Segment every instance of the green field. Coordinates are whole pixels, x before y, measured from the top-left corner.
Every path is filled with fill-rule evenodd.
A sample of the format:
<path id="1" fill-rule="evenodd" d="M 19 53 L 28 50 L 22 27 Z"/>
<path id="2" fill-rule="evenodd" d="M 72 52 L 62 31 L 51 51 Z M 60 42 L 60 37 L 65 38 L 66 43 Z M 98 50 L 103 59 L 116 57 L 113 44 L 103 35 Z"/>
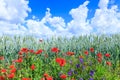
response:
<path id="1" fill-rule="evenodd" d="M 113 35 L 102 35 L 98 36 L 94 35 L 74 37 L 70 38 L 56 37 L 58 38 L 52 37 L 48 39 L 42 39 L 36 38 L 32 36 L 15 36 L 11 37 L 5 35 L 0 37 L 0 80 L 120 80 L 120 34 L 115 34 Z"/>

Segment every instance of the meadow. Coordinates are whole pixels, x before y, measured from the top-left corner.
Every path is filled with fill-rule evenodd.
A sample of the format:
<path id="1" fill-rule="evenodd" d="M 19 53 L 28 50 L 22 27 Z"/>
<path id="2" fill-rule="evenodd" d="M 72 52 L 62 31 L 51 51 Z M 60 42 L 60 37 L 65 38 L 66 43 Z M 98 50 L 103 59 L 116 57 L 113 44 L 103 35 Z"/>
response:
<path id="1" fill-rule="evenodd" d="M 36 38 L 32 36 L 14 36 L 12 37 L 4 35 L 5 36 L 0 36 L 0 80 L 120 80 L 120 34 L 115 34 L 113 35 L 99 35 L 101 36 L 93 35 L 88 35 L 76 37 L 67 38 L 59 37 L 52 37 L 48 39 L 42 39 Z"/>

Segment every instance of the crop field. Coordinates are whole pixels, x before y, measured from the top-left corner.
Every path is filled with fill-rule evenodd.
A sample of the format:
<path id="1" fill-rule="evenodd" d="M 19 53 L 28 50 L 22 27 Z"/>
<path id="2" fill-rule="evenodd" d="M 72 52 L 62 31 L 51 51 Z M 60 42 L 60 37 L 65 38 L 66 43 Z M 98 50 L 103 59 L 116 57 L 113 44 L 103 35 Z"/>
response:
<path id="1" fill-rule="evenodd" d="M 11 37 L 5 35 L 0 37 L 0 80 L 120 80 L 120 34 L 115 34 L 113 35 L 102 35 L 98 36 L 94 35 L 89 35 L 69 38 L 57 37 L 59 38 L 52 37 L 48 39 L 39 39 L 32 36 L 15 36 Z"/>

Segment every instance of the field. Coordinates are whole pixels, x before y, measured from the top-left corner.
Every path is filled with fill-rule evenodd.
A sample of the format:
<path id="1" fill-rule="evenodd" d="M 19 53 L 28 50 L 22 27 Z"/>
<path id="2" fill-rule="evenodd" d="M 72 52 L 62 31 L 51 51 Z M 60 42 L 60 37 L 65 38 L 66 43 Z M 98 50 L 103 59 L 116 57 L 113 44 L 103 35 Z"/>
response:
<path id="1" fill-rule="evenodd" d="M 39 39 L 32 36 L 15 36 L 11 37 L 5 35 L 0 37 L 0 80 L 120 80 L 120 34 L 116 34 L 112 35 L 101 35 L 99 36 L 93 35 L 76 37 L 68 38 L 57 37 L 59 38 L 52 37 L 49 39 Z"/>

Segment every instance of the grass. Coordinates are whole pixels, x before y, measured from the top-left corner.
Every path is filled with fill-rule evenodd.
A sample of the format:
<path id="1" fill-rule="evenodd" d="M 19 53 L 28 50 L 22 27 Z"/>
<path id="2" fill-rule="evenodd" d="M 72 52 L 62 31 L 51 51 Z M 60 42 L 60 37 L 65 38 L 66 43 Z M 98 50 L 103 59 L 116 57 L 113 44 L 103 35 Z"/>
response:
<path id="1" fill-rule="evenodd" d="M 120 80 L 120 34 L 109 35 L 111 36 L 105 35 L 98 36 L 94 35 L 76 37 L 68 38 L 57 37 L 59 38 L 52 37 L 51 39 L 47 39 L 39 40 L 32 36 L 27 36 L 23 37 L 17 36 L 12 37 L 8 36 L 5 35 L 0 37 L 0 58 L 1 56 L 0 65 L 0 71 L 1 69 L 0 77 L 6 77 L 6 79 L 4 80 L 31 80 L 29 79 L 36 80 L 41 80 L 45 78 L 47 80 L 64 80 L 62 79 L 71 80 L 99 80 Z M 107 52 L 110 56 L 111 57 L 106 57 L 105 55 Z M 10 69 L 10 65 L 14 65 L 14 68 Z M 99 52 L 102 56 L 101 58 L 98 54 Z M 7 70 L 3 73 L 2 71 L 3 69 Z M 12 74 L 10 70 L 14 69 Z M 93 48 L 93 51 L 90 50 L 90 48 Z M 20 55 L 20 51 L 21 53 L 23 55 Z M 4 58 L 2 61 L 2 57 Z M 21 61 L 19 60 L 21 57 Z"/>

